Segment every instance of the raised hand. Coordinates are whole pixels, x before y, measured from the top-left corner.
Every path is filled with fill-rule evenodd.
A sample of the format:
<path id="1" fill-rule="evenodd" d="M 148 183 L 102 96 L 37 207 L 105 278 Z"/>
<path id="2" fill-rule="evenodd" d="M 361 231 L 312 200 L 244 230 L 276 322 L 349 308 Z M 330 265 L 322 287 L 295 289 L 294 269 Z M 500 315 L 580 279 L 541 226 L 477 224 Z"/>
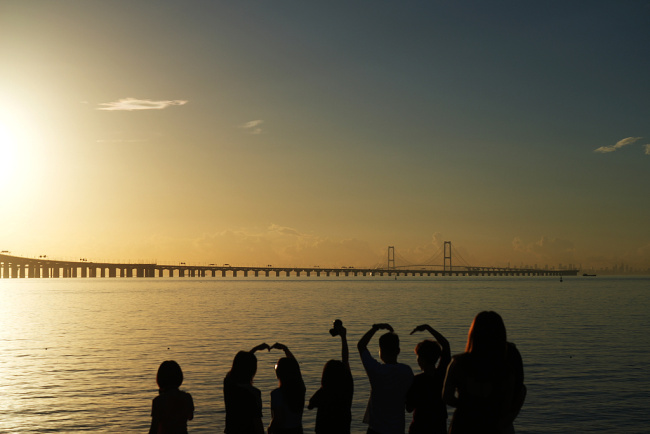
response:
<path id="1" fill-rule="evenodd" d="M 394 330 L 392 326 L 390 324 L 386 323 L 378 323 L 373 325 L 373 328 L 380 329 L 384 329 L 389 331 L 390 332 L 394 332 Z"/>
<path id="2" fill-rule="evenodd" d="M 287 348 L 286 345 L 282 344 L 278 342 L 276 342 L 272 346 L 271 345 L 269 350 L 272 349 L 277 349 L 284 350 Z"/>
<path id="3" fill-rule="evenodd" d="M 272 347 L 265 343 L 263 343 L 258 345 L 249 351 L 252 353 L 253 353 L 257 351 L 265 349 L 269 351 L 270 351 Z"/>
<path id="4" fill-rule="evenodd" d="M 427 331 L 431 330 L 431 328 L 428 324 L 424 324 L 416 327 L 410 333 L 411 335 L 415 333 L 416 332 Z"/>

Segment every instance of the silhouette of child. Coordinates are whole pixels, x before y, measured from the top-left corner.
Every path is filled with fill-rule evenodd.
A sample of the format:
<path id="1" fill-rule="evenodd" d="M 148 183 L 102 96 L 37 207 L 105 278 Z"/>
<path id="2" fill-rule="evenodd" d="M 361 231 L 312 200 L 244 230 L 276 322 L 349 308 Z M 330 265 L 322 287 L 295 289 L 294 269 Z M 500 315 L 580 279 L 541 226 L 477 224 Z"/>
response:
<path id="1" fill-rule="evenodd" d="M 153 399 L 152 408 L 152 421 L 149 434 L 187 434 L 187 421 L 193 419 L 194 407 L 193 401 L 190 393 L 178 390 L 183 381 L 183 373 L 178 363 L 174 361 L 164 361 L 160 366 L 158 370 L 156 380 L 159 387 L 159 395 Z"/>
<path id="2" fill-rule="evenodd" d="M 340 335 L 342 344 L 342 360 L 329 360 L 325 365 L 323 370 L 320 389 L 309 400 L 308 409 L 317 408 L 315 430 L 316 434 L 350 434 L 351 410 L 353 391 L 353 381 L 350 369 L 346 330 L 338 320 L 330 332 L 333 336 Z"/>
<path id="3" fill-rule="evenodd" d="M 260 390 L 253 386 L 253 379 L 257 370 L 257 359 L 254 352 L 263 349 L 271 350 L 269 346 L 264 343 L 257 346 L 250 351 L 240 351 L 235 355 L 231 369 L 225 377 L 223 388 L 226 413 L 226 434 L 264 434 L 264 427 L 262 421 L 262 402 Z"/>
<path id="4" fill-rule="evenodd" d="M 280 358 L 276 366 L 276 375 L 279 381 L 279 387 L 271 392 L 271 406 L 272 420 L 268 429 L 269 434 L 303 434 L 302 417 L 304 406 L 306 389 L 297 360 L 286 346 L 280 343 L 276 343 L 270 348 L 275 349 L 282 349 L 285 353 L 285 357 Z"/>
<path id="5" fill-rule="evenodd" d="M 442 399 L 442 389 L 448 365 L 451 359 L 450 347 L 448 341 L 438 332 L 429 325 L 425 324 L 416 327 L 410 334 L 420 331 L 427 331 L 433 335 L 437 341 L 427 340 L 421 341 L 415 348 L 418 364 L 423 372 L 415 376 L 406 398 L 406 410 L 413 413 L 413 418 L 409 428 L 409 434 L 418 434 L 422 433 L 433 434 L 445 434 L 447 430 L 447 412 L 446 405 Z"/>

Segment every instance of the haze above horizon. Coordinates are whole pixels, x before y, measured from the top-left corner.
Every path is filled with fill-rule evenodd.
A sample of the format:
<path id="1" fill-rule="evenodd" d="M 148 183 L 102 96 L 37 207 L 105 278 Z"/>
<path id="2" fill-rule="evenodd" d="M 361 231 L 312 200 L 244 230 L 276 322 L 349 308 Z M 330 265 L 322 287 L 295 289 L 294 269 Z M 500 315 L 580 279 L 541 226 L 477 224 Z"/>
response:
<path id="1" fill-rule="evenodd" d="M 650 269 L 650 170 L 649 98 L 650 94 L 650 1 L 451 2 L 283 1 L 192 2 L 68 1 L 2 1 L 0 10 L 0 249 L 28 256 L 125 258 L 217 263 L 358 266 L 384 262 L 388 245 L 413 262 L 433 256 L 447 239 L 471 265 L 568 264 L 597 267 L 623 263 Z"/>

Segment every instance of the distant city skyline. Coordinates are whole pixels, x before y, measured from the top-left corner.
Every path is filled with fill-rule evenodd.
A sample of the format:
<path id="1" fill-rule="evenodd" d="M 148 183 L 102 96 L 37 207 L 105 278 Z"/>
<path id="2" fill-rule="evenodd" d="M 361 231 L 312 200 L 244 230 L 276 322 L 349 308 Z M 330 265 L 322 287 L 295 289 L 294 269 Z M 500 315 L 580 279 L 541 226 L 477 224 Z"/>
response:
<path id="1" fill-rule="evenodd" d="M 120 259 L 300 266 L 366 266 L 385 261 L 387 245 L 414 261 L 430 258 L 447 239 L 469 264 L 492 266 L 511 264 L 581 264 L 583 268 L 602 269 L 623 263 L 634 269 L 650 269 L 650 130 L 648 100 L 650 93 L 650 2 L 481 1 L 373 2 L 354 0 L 319 3 L 298 1 L 160 2 L 6 0 L 0 3 L 0 249 L 28 256 L 47 255 L 70 258 Z"/>

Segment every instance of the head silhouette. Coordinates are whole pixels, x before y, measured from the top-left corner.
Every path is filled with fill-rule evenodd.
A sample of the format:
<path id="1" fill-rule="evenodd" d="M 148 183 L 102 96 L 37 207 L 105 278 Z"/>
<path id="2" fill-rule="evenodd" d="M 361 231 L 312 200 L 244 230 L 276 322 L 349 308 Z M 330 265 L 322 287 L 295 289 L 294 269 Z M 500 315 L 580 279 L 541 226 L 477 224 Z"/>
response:
<path id="1" fill-rule="evenodd" d="M 295 358 L 291 357 L 281 357 L 276 364 L 276 375 L 279 381 L 284 398 L 291 409 L 297 412 L 301 411 L 304 406 L 306 388 L 302 377 L 299 365 Z"/>
<path id="2" fill-rule="evenodd" d="M 507 337 L 504 323 L 500 315 L 493 311 L 483 311 L 475 316 L 469 331 L 467 343 L 465 351 L 482 357 L 491 358 L 504 358 L 507 347 Z"/>
<path id="3" fill-rule="evenodd" d="M 340 360 L 330 360 L 324 365 L 321 382 L 321 386 L 325 389 L 340 390 L 348 386 L 352 379 L 349 368 Z"/>
<path id="4" fill-rule="evenodd" d="M 159 388 L 164 390 L 169 389 L 179 388 L 183 381 L 183 374 L 181 369 L 178 363 L 170 360 L 162 362 L 158 370 L 156 380 Z"/>
<path id="5" fill-rule="evenodd" d="M 442 351 L 440 344 L 438 342 L 430 340 L 424 340 L 416 345 L 415 350 L 417 357 L 418 364 L 422 369 L 434 367 L 441 355 Z"/>
<path id="6" fill-rule="evenodd" d="M 395 363 L 400 352 L 400 346 L 399 339 L 398 335 L 392 332 L 388 332 L 381 336 L 379 340 L 380 353 L 380 357 L 384 362 L 389 363 Z"/>
<path id="7" fill-rule="evenodd" d="M 240 351 L 234 356 L 232 367 L 230 371 L 226 376 L 238 383 L 247 384 L 252 384 L 255 375 L 257 370 L 257 359 L 254 353 L 246 351 Z"/>

